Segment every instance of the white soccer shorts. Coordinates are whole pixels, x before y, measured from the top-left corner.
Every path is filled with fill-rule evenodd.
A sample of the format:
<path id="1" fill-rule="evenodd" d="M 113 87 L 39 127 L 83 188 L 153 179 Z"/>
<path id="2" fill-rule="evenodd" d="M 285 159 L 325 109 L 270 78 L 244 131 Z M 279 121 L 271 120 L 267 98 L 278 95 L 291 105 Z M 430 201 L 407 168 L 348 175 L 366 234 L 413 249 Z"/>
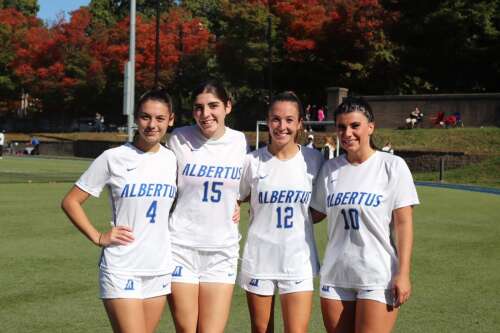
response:
<path id="1" fill-rule="evenodd" d="M 241 272 L 238 282 L 241 288 L 249 292 L 259 295 L 266 296 L 273 296 L 277 288 L 279 295 L 289 293 L 310 291 L 314 291 L 313 278 L 295 280 L 273 279 L 259 279 L 253 278 Z"/>
<path id="2" fill-rule="evenodd" d="M 320 297 L 328 299 L 346 301 L 355 301 L 359 299 L 364 299 L 377 301 L 391 306 L 395 306 L 395 298 L 392 289 L 377 289 L 369 290 L 349 288 L 344 288 L 321 284 L 320 291 Z"/>
<path id="3" fill-rule="evenodd" d="M 172 282 L 179 282 L 196 284 L 201 283 L 220 283 L 235 284 L 237 269 L 237 265 L 239 253 L 239 244 L 227 248 L 210 251 L 196 249 L 176 244 L 172 244 L 172 256 L 175 268 L 172 274 Z"/>
<path id="4" fill-rule="evenodd" d="M 145 299 L 170 294 L 171 292 L 171 274 L 148 276 L 126 275 L 107 272 L 100 270 L 99 271 L 100 298 L 105 299 L 125 298 L 136 299 Z"/>

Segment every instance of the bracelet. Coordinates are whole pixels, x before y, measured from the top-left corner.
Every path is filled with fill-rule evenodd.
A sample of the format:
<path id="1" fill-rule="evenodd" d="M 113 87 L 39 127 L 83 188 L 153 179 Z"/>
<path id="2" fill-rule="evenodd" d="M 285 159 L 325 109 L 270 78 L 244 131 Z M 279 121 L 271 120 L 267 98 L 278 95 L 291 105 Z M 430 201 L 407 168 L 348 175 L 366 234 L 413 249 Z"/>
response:
<path id="1" fill-rule="evenodd" d="M 98 246 L 101 247 L 102 247 L 101 243 L 101 239 L 103 234 L 101 232 L 98 239 Z"/>

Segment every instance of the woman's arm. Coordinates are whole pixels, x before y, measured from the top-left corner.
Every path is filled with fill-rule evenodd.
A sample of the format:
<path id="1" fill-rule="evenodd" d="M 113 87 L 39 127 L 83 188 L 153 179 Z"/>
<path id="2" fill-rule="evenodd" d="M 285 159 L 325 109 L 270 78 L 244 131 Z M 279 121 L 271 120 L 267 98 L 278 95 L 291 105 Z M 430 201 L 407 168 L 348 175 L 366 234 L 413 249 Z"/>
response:
<path id="1" fill-rule="evenodd" d="M 408 206 L 399 208 L 393 211 L 394 225 L 394 229 L 396 237 L 396 244 L 399 262 L 399 269 L 393 280 L 394 293 L 396 300 L 396 306 L 404 304 L 409 298 L 411 294 L 410 268 L 411 264 L 411 259 L 413 244 L 413 227 L 412 206 Z"/>
<path id="2" fill-rule="evenodd" d="M 71 221 L 80 231 L 84 235 L 97 246 L 122 245 L 126 245 L 132 242 L 134 239 L 131 228 L 123 226 L 115 227 L 105 233 L 101 233 L 92 225 L 82 206 L 89 196 L 89 194 L 78 187 L 74 186 L 61 202 L 61 207 Z"/>

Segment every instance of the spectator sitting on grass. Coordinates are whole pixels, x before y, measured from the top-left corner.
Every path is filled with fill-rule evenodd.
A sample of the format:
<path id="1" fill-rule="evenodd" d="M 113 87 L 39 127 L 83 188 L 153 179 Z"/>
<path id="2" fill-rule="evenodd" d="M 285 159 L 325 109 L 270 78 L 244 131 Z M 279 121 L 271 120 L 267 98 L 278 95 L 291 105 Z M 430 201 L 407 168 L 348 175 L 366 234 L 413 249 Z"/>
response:
<path id="1" fill-rule="evenodd" d="M 424 114 L 420 111 L 418 107 L 415 107 L 415 110 L 411 112 L 409 118 L 406 119 L 406 123 L 408 128 L 412 129 L 414 128 L 422 122 Z"/>
<path id="2" fill-rule="evenodd" d="M 381 150 L 385 152 L 387 152 L 391 154 L 394 154 L 394 149 L 392 147 L 391 142 L 388 141 Z"/>

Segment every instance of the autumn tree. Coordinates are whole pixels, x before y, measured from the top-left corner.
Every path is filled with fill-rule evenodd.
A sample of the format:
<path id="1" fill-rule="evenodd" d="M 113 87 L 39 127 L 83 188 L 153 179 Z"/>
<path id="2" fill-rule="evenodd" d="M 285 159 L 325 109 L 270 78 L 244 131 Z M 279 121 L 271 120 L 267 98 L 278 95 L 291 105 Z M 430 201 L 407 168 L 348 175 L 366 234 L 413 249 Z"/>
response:
<path id="1" fill-rule="evenodd" d="M 89 97 L 95 96 L 102 89 L 103 85 L 101 66 L 96 59 L 94 50 L 92 46 L 92 40 L 88 35 L 86 30 L 90 23 L 90 15 L 87 9 L 81 9 L 73 12 L 69 22 L 62 21 L 56 22 L 52 27 L 39 26 L 33 27 L 27 30 L 23 38 L 19 39 L 16 46 L 16 59 L 11 63 L 26 90 L 34 97 L 39 98 L 42 102 L 44 111 L 61 118 L 82 113 L 88 105 Z"/>
<path id="2" fill-rule="evenodd" d="M 8 8 L 6 9 L 0 9 L 0 42 L 2 46 L 0 50 L 0 95 L 12 99 L 16 99 L 19 97 L 21 90 L 20 84 L 11 65 L 16 58 L 17 42 L 25 37 L 27 31 L 32 28 L 41 27 L 41 21 L 33 16 L 23 14 L 23 13 L 13 8 Z"/>

